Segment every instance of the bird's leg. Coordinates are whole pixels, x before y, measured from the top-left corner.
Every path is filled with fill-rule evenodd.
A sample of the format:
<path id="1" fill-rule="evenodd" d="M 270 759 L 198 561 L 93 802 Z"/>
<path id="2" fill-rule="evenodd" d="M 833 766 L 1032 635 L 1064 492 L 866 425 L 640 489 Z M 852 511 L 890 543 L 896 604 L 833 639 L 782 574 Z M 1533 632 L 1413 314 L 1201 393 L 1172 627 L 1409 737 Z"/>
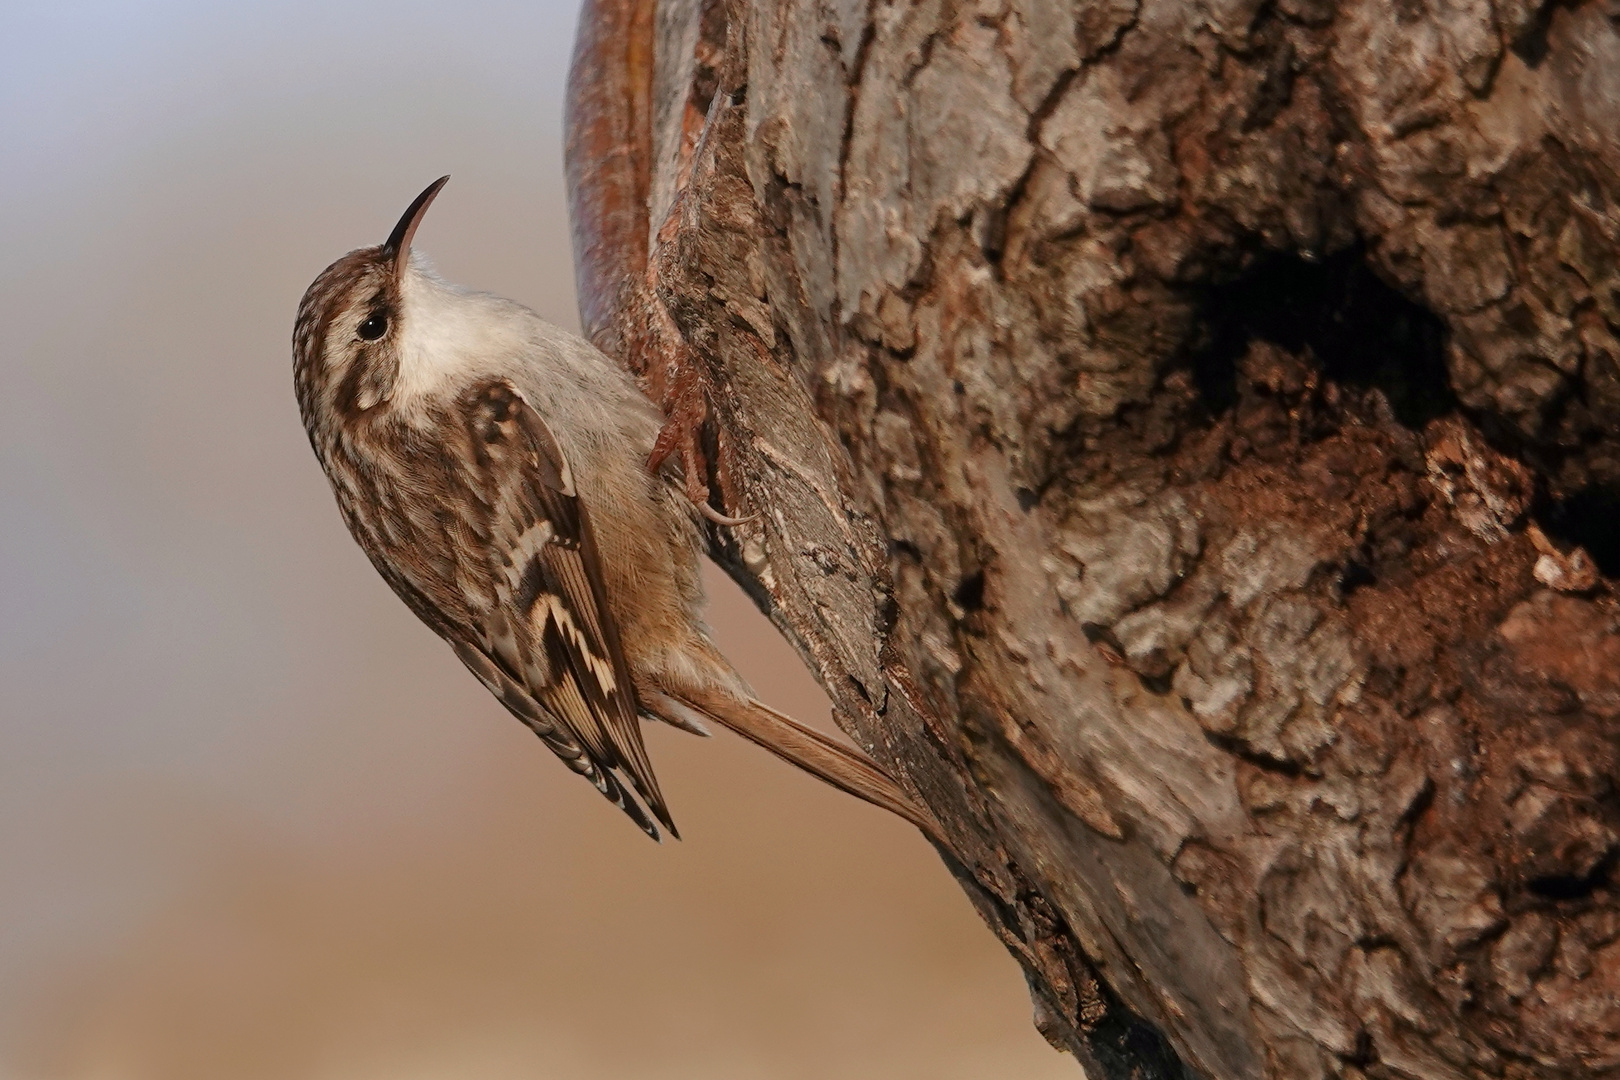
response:
<path id="1" fill-rule="evenodd" d="M 699 377 L 683 366 L 665 409 L 666 418 L 647 461 L 648 470 L 657 474 L 673 454 L 681 471 L 685 492 L 695 501 L 707 501 L 708 490 L 703 478 L 706 474 L 707 462 L 698 444 L 697 434 L 707 417 L 707 403 L 700 387 L 695 387 Z"/>
<path id="2" fill-rule="evenodd" d="M 710 412 L 702 374 L 692 361 L 678 331 L 670 324 L 666 336 L 673 336 L 675 344 L 669 365 L 672 375 L 666 417 L 647 462 L 648 469 L 655 473 L 673 456 L 678 460 L 682 478 L 682 490 L 704 517 L 719 525 L 733 527 L 752 521 L 753 517 L 731 517 L 715 509 L 709 502 L 711 492 L 706 480 L 709 464 L 700 442 L 700 434 Z"/>
<path id="3" fill-rule="evenodd" d="M 648 458 L 647 467 L 655 475 L 673 454 L 678 459 L 684 493 L 704 517 L 719 525 L 731 527 L 747 523 L 753 517 L 733 518 L 709 505 L 710 490 L 707 481 L 709 463 L 700 443 L 700 433 L 711 412 L 706 377 L 662 298 L 660 283 L 664 266 L 680 257 L 678 241 L 687 195 L 690 161 L 684 161 L 677 191 L 649 253 L 646 279 L 642 288 L 643 332 L 647 335 L 645 355 L 663 358 L 661 378 L 654 377 L 651 397 L 663 406 L 666 418 Z M 687 136 L 694 140 L 701 128 L 688 125 Z M 690 158 L 690 144 L 682 152 Z"/>

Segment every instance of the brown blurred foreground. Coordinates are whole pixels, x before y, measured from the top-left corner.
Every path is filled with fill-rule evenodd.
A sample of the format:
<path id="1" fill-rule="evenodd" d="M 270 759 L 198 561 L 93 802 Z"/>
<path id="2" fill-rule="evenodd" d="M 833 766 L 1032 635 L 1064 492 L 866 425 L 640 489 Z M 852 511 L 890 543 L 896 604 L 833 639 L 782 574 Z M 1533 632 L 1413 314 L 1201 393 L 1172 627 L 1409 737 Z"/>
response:
<path id="1" fill-rule="evenodd" d="M 476 759 L 429 820 L 360 845 L 335 821 L 332 841 L 298 849 L 233 818 L 229 806 L 171 806 L 151 811 L 199 856 L 170 899 L 104 956 L 48 976 L 13 1045 L 23 1076 L 147 1080 L 413 1077 L 906 1078 L 1072 1077 L 1073 1060 L 1053 1053 L 1030 1032 L 1020 976 L 926 846 L 909 828 L 811 782 L 729 736 L 703 741 L 666 731 L 653 737 L 689 840 L 654 847 L 594 798 L 467 682 L 467 715 L 442 718 L 476 730 Z M 785 647 L 726 582 L 715 620 L 739 660 L 780 704 L 824 721 L 825 701 Z"/>

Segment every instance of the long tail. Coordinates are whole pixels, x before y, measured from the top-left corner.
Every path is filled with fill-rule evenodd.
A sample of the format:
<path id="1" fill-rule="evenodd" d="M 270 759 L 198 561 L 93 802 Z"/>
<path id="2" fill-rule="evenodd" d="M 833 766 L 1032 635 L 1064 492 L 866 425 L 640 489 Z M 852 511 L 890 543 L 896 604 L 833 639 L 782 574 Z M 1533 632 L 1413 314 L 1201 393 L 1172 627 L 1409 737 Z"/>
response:
<path id="1" fill-rule="evenodd" d="M 717 694 L 700 701 L 659 693 L 643 703 L 681 727 L 691 722 L 691 712 L 713 720 L 838 789 L 898 815 L 924 831 L 930 837 L 943 842 L 939 825 L 927 811 L 914 802 L 874 761 L 857 751 L 752 698 L 742 701 Z"/>

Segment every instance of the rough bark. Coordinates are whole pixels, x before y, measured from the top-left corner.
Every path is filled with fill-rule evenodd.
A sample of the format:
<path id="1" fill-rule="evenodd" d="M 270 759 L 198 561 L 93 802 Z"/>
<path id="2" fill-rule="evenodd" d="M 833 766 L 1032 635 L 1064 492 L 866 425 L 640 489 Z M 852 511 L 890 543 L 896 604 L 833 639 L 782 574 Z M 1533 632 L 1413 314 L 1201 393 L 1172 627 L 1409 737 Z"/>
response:
<path id="1" fill-rule="evenodd" d="M 754 520 L 712 536 L 713 552 L 799 647 L 833 698 L 839 723 L 937 812 L 954 842 L 953 872 L 1028 974 L 1040 1029 L 1099 1079 L 1121 1077 L 1620 1077 L 1620 603 L 1610 577 L 1620 566 L 1620 6 L 1501 0 L 586 0 L 568 120 L 578 273 L 587 331 L 643 378 L 716 506 Z"/>

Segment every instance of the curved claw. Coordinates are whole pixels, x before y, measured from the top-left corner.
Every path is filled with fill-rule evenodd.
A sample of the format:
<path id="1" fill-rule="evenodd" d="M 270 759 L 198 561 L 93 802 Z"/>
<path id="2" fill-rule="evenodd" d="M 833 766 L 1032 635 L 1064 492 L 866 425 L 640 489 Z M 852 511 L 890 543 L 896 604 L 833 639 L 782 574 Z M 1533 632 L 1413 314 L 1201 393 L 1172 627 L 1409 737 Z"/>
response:
<path id="1" fill-rule="evenodd" d="M 758 515 L 754 514 L 743 517 L 730 517 L 713 508 L 707 501 L 694 500 L 694 504 L 704 517 L 718 525 L 729 527 L 734 527 L 750 523 L 756 520 Z"/>

